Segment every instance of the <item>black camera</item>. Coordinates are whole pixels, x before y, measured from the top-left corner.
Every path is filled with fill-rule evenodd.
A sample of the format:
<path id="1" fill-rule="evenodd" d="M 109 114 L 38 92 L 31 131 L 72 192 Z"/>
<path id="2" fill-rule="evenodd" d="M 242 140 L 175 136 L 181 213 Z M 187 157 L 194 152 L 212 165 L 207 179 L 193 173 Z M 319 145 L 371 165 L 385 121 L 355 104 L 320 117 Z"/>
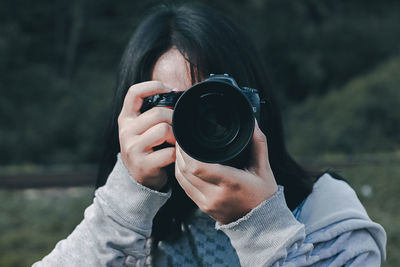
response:
<path id="1" fill-rule="evenodd" d="M 156 95 L 144 99 L 142 110 L 143 112 L 155 106 L 167 107 L 174 109 L 172 124 L 174 134 L 177 141 L 183 150 L 192 157 L 200 161 L 211 163 L 219 163 L 240 168 L 246 166 L 249 158 L 250 146 L 255 125 L 254 118 L 259 120 L 260 112 L 260 98 L 256 89 L 245 87 L 239 87 L 234 79 L 227 74 L 219 75 L 210 74 L 208 78 L 201 82 L 194 85 L 186 91 Z"/>

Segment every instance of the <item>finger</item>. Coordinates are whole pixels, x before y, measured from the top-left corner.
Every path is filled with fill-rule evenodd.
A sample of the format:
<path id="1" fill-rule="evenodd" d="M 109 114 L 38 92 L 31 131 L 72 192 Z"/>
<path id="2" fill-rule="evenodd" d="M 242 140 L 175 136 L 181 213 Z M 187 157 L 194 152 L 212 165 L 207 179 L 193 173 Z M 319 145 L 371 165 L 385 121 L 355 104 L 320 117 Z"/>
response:
<path id="1" fill-rule="evenodd" d="M 192 158 L 184 152 L 177 142 L 176 146 L 177 148 L 177 157 L 182 157 L 182 159 L 185 164 L 185 168 L 194 175 L 199 178 L 209 183 L 212 183 L 217 185 L 221 183 L 228 183 L 232 182 L 233 173 L 239 171 L 239 170 L 232 167 L 219 164 L 211 164 L 198 161 Z"/>
<path id="2" fill-rule="evenodd" d="M 156 166 L 159 168 L 165 167 L 171 164 L 176 161 L 175 160 L 176 156 L 175 147 L 170 147 L 162 149 L 153 152 L 145 156 L 146 160 L 149 164 L 149 165 Z"/>
<path id="3" fill-rule="evenodd" d="M 149 152 L 153 150 L 151 149 L 156 146 L 160 145 L 166 142 L 170 144 L 175 145 L 176 142 L 175 137 L 173 133 L 172 126 L 166 123 L 160 123 L 153 126 L 145 132 L 139 137 L 140 139 L 141 140 L 137 142 L 141 145 L 140 146 L 141 151 L 145 151 Z"/>
<path id="4" fill-rule="evenodd" d="M 125 117 L 137 116 L 138 115 L 143 102 L 143 98 L 157 94 L 167 93 L 171 91 L 171 89 L 167 87 L 159 81 L 148 81 L 143 83 L 135 84 L 129 88 L 124 100 L 123 106 L 121 111 L 120 116 Z"/>
<path id="5" fill-rule="evenodd" d="M 264 169 L 268 167 L 269 167 L 268 150 L 267 141 L 266 137 L 259 127 L 257 121 L 255 123 L 255 127 L 252 139 L 253 139 L 252 146 L 252 167 L 256 169 L 256 170 L 260 169 Z"/>
<path id="6" fill-rule="evenodd" d="M 172 120 L 173 110 L 167 108 L 159 107 L 153 107 L 152 109 L 148 110 L 142 114 L 135 118 L 135 134 L 139 135 L 143 133 L 155 125 L 164 122 L 169 124 L 172 125 Z"/>
<path id="7" fill-rule="evenodd" d="M 192 185 L 185 177 L 182 173 L 177 163 L 175 166 L 175 176 L 178 182 L 181 187 L 190 198 L 198 205 L 201 203 L 205 202 L 206 199 L 199 189 Z"/>
<path id="8" fill-rule="evenodd" d="M 209 194 L 210 192 L 216 185 L 198 177 L 197 177 L 191 173 L 186 170 L 185 169 L 186 165 L 178 148 L 176 151 L 176 165 L 175 165 L 183 175 L 186 180 L 195 187 L 201 192 L 205 195 Z"/>
<path id="9" fill-rule="evenodd" d="M 168 124 L 172 124 L 172 115 L 173 111 L 168 109 L 159 107 L 156 107 L 150 110 L 149 110 L 135 118 L 129 118 L 119 122 L 119 127 L 118 132 L 121 143 L 125 140 L 130 140 L 132 136 L 139 136 L 154 126 L 160 123 L 164 122 Z M 149 143 L 142 142 L 138 145 L 142 148 Z M 174 139 L 169 138 L 171 145 L 175 143 Z M 142 118 L 145 114 L 147 115 Z"/>

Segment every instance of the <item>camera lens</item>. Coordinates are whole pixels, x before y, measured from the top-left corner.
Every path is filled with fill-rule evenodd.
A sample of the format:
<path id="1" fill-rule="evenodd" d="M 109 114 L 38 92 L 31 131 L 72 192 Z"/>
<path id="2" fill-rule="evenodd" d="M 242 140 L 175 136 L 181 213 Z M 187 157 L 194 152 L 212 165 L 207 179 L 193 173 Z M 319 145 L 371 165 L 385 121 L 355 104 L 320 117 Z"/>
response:
<path id="1" fill-rule="evenodd" d="M 220 148 L 225 147 L 231 143 L 238 134 L 240 125 L 238 114 L 227 105 L 222 105 L 224 98 L 224 94 L 220 93 L 206 93 L 208 94 L 201 95 L 197 107 L 197 111 L 195 111 L 196 116 L 193 121 L 195 130 L 193 137 L 200 143 L 209 148 Z"/>
<path id="2" fill-rule="evenodd" d="M 177 102 L 174 108 L 173 119 L 173 129 L 175 137 L 180 146 L 187 154 L 196 159 L 204 162 L 225 164 L 235 166 L 244 165 L 241 163 L 236 163 L 248 159 L 247 153 L 254 129 L 254 118 L 252 108 L 246 97 L 241 93 L 240 89 L 228 83 L 214 80 L 196 84 L 184 92 Z"/>

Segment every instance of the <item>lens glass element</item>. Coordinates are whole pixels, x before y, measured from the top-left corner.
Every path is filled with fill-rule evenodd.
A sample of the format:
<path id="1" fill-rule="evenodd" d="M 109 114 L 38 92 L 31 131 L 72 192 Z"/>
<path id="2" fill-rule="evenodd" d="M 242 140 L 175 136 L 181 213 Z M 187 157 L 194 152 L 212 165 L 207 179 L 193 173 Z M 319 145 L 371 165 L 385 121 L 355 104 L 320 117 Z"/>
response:
<path id="1" fill-rule="evenodd" d="M 230 144 L 238 134 L 240 124 L 239 119 L 236 113 L 224 99 L 223 93 L 208 93 L 201 96 L 198 102 L 196 116 L 193 121 L 195 130 L 193 133 L 198 142 L 210 148 L 219 148 L 224 147 Z"/>

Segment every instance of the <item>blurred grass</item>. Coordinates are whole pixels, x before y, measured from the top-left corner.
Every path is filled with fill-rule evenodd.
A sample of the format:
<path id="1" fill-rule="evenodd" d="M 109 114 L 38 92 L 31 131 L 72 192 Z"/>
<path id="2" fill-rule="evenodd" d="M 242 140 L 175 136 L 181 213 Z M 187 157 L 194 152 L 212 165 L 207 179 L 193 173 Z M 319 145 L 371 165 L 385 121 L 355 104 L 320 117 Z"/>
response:
<path id="1" fill-rule="evenodd" d="M 31 266 L 33 262 L 39 260 L 50 252 L 58 241 L 68 236 L 69 234 L 82 219 L 84 209 L 92 203 L 93 193 L 93 188 L 84 188 L 52 189 L 45 189 L 41 190 L 33 189 L 9 191 L 0 189 L 0 266 L 12 267 L 23 266 Z"/>
<path id="2" fill-rule="evenodd" d="M 66 237 L 82 219 L 84 210 L 92 202 L 93 194 L 93 188 L 50 189 L 36 190 L 32 189 L 11 191 L 5 190 L 0 190 L 0 252 L 0 266 L 14 267 L 29 266 L 49 253 L 58 241 Z M 341 156 L 335 155 L 325 157 L 313 162 L 305 161 L 309 164 L 316 164 L 322 169 L 331 166 L 335 166 L 332 170 L 345 177 L 355 190 L 373 220 L 383 225 L 388 235 L 387 255 L 389 259 L 382 265 L 392 267 L 400 265 L 400 215 L 398 211 L 400 180 L 400 163 L 389 159 L 395 159 L 399 156 L 387 154 L 381 158 L 385 159 L 378 161 L 361 156 Z M 344 162 L 357 162 L 353 164 L 343 165 Z"/>

